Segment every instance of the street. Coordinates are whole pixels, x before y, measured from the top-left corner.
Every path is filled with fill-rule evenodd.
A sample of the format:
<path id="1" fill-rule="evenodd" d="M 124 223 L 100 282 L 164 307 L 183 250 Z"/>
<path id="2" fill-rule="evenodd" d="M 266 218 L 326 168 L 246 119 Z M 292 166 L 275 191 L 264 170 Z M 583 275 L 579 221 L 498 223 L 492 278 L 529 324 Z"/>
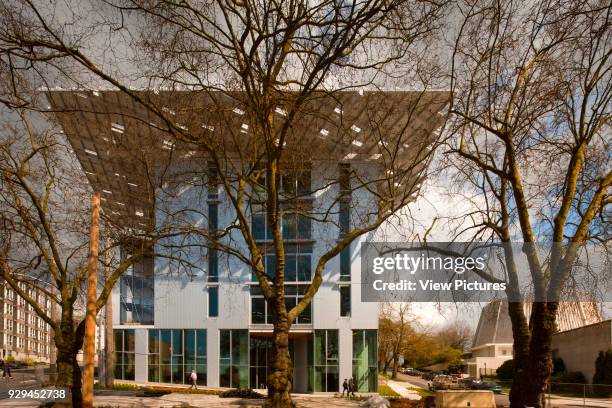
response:
<path id="1" fill-rule="evenodd" d="M 35 368 L 29 368 L 12 370 L 12 378 L 5 377 L 5 378 L 0 377 L 0 399 L 8 398 L 8 389 L 22 389 L 40 385 L 43 379 L 44 373 L 44 368 L 40 367 L 39 369 Z"/>

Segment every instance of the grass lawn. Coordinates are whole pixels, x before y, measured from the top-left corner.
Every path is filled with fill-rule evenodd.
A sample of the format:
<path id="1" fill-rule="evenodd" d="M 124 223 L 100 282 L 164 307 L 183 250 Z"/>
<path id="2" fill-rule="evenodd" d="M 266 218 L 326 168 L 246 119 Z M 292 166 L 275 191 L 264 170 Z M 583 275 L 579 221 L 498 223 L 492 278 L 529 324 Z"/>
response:
<path id="1" fill-rule="evenodd" d="M 379 384 L 378 388 L 378 392 L 380 396 L 389 397 L 397 397 L 401 396 L 387 385 Z"/>
<path id="2" fill-rule="evenodd" d="M 407 387 L 408 390 L 416 392 L 417 394 L 423 398 L 431 396 L 435 396 L 435 392 L 426 389 L 415 387 Z"/>

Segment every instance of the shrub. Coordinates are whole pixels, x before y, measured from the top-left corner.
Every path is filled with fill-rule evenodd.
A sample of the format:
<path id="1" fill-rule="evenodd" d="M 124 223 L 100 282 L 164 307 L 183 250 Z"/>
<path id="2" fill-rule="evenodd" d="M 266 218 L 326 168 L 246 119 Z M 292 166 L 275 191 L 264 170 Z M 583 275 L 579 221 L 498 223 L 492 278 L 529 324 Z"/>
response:
<path id="1" fill-rule="evenodd" d="M 220 398 L 235 398 L 256 399 L 261 399 L 265 398 L 263 395 L 256 392 L 251 389 L 244 388 L 244 389 L 239 388 L 235 389 L 228 390 L 220 394 Z"/>
<path id="2" fill-rule="evenodd" d="M 553 372 L 552 374 L 553 376 L 566 372 L 566 368 L 563 359 L 559 357 L 553 359 Z"/>
<path id="3" fill-rule="evenodd" d="M 500 380 L 511 380 L 513 376 L 513 360 L 512 359 L 508 360 L 507 360 L 500 365 L 496 370 L 497 376 Z"/>
<path id="4" fill-rule="evenodd" d="M 466 371 L 467 367 L 467 365 L 463 363 L 459 362 L 456 362 L 456 363 L 449 364 L 448 369 L 449 372 L 454 373 L 462 373 Z"/>
<path id="5" fill-rule="evenodd" d="M 608 349 L 606 352 L 600 351 L 595 362 L 595 373 L 593 377 L 593 384 L 597 384 L 612 385 L 612 349 Z M 612 395 L 612 387 L 595 387 L 595 391 L 597 395 L 605 397 Z"/>
<path id="6" fill-rule="evenodd" d="M 569 383 L 586 384 L 586 379 L 582 372 L 578 371 L 573 371 L 571 372 L 567 372 L 561 373 L 554 377 L 553 381 L 561 383 Z"/>
<path id="7" fill-rule="evenodd" d="M 608 349 L 606 352 L 600 351 L 598 356 L 595 362 L 595 373 L 593 379 L 593 384 L 605 384 L 612 385 L 612 349 Z"/>
<path id="8" fill-rule="evenodd" d="M 26 365 L 31 366 L 35 365 L 36 363 L 37 362 L 33 359 L 31 358 L 27 358 L 22 360 Z"/>

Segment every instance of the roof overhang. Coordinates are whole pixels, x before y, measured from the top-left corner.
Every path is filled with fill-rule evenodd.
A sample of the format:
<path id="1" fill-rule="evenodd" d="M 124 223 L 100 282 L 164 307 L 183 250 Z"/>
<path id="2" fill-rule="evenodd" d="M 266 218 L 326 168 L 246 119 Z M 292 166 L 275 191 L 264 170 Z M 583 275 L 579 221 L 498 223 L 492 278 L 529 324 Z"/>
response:
<path id="1" fill-rule="evenodd" d="M 230 155 L 240 155 L 261 147 L 251 133 L 257 124 L 247 111 L 244 92 L 134 91 L 133 95 L 117 91 L 47 90 L 49 107 L 62 127 L 93 189 L 101 192 L 103 212 L 121 225 L 144 229 L 154 225 L 154 201 L 160 173 L 166 171 L 170 162 L 188 166 L 205 160 L 207 155 L 200 142 L 215 143 L 215 147 Z M 319 160 L 352 161 L 373 161 L 385 166 L 401 166 L 404 161 L 420 163 L 413 170 L 415 176 L 421 174 L 427 163 L 418 159 L 437 137 L 437 133 L 444 122 L 450 94 L 446 91 L 378 91 L 356 92 L 315 93 L 295 114 L 285 148 L 288 154 L 309 155 Z M 283 94 L 275 111 L 275 125 L 280 129 L 287 117 L 286 107 L 294 103 L 295 93 Z"/>

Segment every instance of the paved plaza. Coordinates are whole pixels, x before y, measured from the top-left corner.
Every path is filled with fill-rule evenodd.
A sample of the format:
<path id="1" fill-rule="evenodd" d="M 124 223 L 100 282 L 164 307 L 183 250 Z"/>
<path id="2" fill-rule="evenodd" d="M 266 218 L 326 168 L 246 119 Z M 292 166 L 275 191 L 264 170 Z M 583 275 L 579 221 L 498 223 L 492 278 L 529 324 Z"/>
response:
<path id="1" fill-rule="evenodd" d="M 221 398 L 215 395 L 195 394 L 187 394 L 173 393 L 158 397 L 139 397 L 127 395 L 104 395 L 95 397 L 94 405 L 97 407 L 145 407 L 149 408 L 198 407 L 216 408 L 225 407 L 260 407 L 264 400 L 252 400 L 233 398 Z M 298 407 L 313 408 L 324 408 L 359 407 L 360 401 L 353 401 L 328 395 L 297 395 L 293 397 Z M 19 401 L 15 400 L 4 399 L 0 401 L 0 407 L 37 407 L 42 404 L 31 400 L 23 400 Z"/>

